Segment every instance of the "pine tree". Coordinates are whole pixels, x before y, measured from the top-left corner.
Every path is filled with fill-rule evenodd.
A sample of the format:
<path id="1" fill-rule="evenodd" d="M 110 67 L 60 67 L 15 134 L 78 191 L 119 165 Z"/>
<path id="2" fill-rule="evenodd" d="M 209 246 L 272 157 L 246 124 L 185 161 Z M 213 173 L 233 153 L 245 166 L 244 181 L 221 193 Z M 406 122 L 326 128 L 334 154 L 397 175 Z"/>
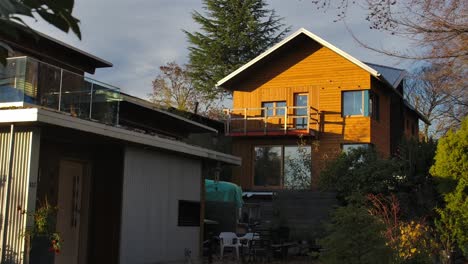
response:
<path id="1" fill-rule="evenodd" d="M 192 33 L 185 31 L 190 44 L 189 51 L 190 64 L 192 69 L 191 74 L 196 88 L 209 93 L 211 99 L 216 98 L 224 93 L 215 87 L 216 83 L 221 79 L 261 53 L 269 47 L 281 40 L 289 30 L 282 22 L 282 18 L 278 17 L 273 10 L 269 10 L 264 0 L 203 0 L 203 7 L 206 11 L 205 16 L 194 10 L 192 17 L 201 27 L 201 31 Z"/>

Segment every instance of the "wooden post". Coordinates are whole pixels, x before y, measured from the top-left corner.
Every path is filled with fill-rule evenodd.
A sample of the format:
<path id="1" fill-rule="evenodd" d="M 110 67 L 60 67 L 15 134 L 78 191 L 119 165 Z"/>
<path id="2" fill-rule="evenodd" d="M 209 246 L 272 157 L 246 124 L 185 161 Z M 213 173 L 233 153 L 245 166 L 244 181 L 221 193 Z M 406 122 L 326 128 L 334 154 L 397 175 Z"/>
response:
<path id="1" fill-rule="evenodd" d="M 227 116 L 228 114 L 226 125 L 226 129 L 225 134 L 228 135 L 229 135 L 230 131 L 231 115 L 231 109 L 227 109 Z"/>
<path id="2" fill-rule="evenodd" d="M 285 111 L 284 116 L 284 134 L 287 134 L 287 127 L 288 117 L 287 119 L 288 113 L 288 108 L 286 105 L 284 108 Z"/>

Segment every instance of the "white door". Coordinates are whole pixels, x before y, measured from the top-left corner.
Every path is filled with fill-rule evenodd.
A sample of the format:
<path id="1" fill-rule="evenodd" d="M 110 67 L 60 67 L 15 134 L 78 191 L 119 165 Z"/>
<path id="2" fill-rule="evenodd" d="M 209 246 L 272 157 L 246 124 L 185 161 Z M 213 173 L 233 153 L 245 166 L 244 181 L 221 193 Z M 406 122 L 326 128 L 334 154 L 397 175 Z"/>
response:
<path id="1" fill-rule="evenodd" d="M 86 185 L 87 168 L 86 163 L 69 160 L 63 160 L 60 162 L 59 177 L 58 202 L 57 220 L 56 231 L 60 234 L 61 244 L 60 253 L 55 255 L 55 264 L 78 264 L 80 252 L 85 252 L 80 246 L 80 238 L 80 234 L 86 234 L 85 230 L 79 230 L 86 228 L 87 224 L 82 224 L 83 215 L 87 215 L 87 203 L 84 203 L 83 200 L 87 201 L 87 192 L 83 190 Z M 79 259 L 83 259 L 82 255 Z M 83 236 L 81 239 L 86 239 Z"/>

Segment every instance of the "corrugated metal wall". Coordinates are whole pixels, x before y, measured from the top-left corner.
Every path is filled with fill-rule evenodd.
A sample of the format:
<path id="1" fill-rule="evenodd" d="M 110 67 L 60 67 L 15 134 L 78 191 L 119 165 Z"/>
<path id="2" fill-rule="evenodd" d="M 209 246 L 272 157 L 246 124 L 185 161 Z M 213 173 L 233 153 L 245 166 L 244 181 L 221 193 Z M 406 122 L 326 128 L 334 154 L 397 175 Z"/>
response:
<path id="1" fill-rule="evenodd" d="M 198 258 L 200 227 L 177 227 L 178 213 L 178 200 L 186 200 L 199 201 L 201 193 L 200 187 L 201 175 L 201 161 L 187 158 L 179 155 L 128 147 L 125 152 L 122 206 L 121 244 L 120 251 L 120 263 L 157 263 L 169 261 L 184 261 L 184 248 L 190 249 L 193 258 Z"/>
<path id="2" fill-rule="evenodd" d="M 30 212 L 34 211 L 35 207 L 36 183 L 37 179 L 39 148 L 39 131 L 32 128 L 24 128 L 14 129 L 14 134 L 13 141 L 11 141 L 11 130 L 2 128 L 0 131 L 0 176 L 1 180 L 0 185 L 0 231 L 1 263 L 13 263 L 18 264 L 27 262 L 26 249 L 24 234 L 26 227 L 32 225 L 32 218 L 21 212 L 23 210 Z M 9 174 L 11 177 L 9 181 Z"/>

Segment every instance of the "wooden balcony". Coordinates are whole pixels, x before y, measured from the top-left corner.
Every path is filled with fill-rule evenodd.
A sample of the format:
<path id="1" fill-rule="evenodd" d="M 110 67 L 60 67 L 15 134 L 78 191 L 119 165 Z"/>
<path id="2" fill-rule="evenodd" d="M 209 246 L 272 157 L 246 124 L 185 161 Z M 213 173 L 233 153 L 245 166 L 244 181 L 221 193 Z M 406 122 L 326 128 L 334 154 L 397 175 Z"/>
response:
<path id="1" fill-rule="evenodd" d="M 320 124 L 320 112 L 316 109 L 310 106 L 286 106 L 282 107 L 241 108 L 231 109 L 223 109 L 227 117 L 225 123 L 225 134 L 231 136 L 274 136 L 293 135 L 316 136 L 319 130 Z"/>

